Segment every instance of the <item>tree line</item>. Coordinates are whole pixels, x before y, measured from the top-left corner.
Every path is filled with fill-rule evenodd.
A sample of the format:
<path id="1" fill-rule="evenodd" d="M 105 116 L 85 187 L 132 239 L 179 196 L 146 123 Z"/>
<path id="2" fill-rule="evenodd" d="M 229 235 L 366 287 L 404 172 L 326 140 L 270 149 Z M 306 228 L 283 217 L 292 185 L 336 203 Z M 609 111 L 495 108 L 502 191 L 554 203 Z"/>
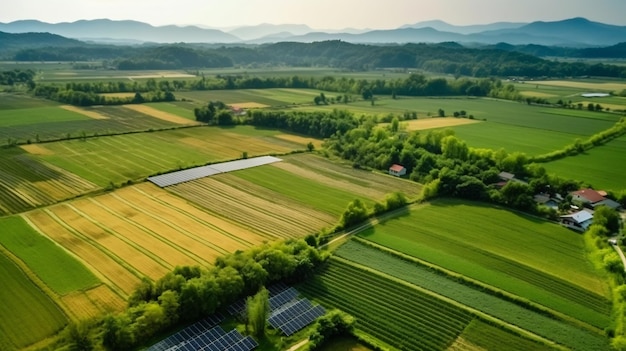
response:
<path id="1" fill-rule="evenodd" d="M 123 312 L 106 316 L 101 320 L 73 323 L 64 331 L 62 336 L 54 347 L 80 350 L 105 349 L 118 351 L 131 350 L 143 345 L 159 334 L 182 323 L 192 322 L 225 308 L 240 298 L 254 294 L 265 286 L 278 282 L 294 283 L 312 276 L 318 266 L 326 260 L 328 254 L 322 252 L 301 239 L 284 241 L 252 248 L 246 251 L 241 251 L 218 258 L 212 268 L 193 266 L 178 267 L 157 281 L 144 280 L 130 297 L 128 308 Z M 309 241 L 315 246 L 316 240 L 311 236 Z"/>
<path id="2" fill-rule="evenodd" d="M 418 69 L 461 76 L 484 77 L 498 76 L 551 77 L 585 76 L 626 77 L 626 67 L 601 63 L 593 64 L 547 60 L 530 54 L 496 46 L 470 48 L 454 43 L 390 45 L 373 45 L 353 44 L 336 40 L 309 43 L 284 42 L 257 46 L 209 47 L 199 44 L 186 44 L 131 46 L 120 46 L 85 44 L 72 47 L 52 47 L 23 49 L 4 59 L 20 61 L 83 61 L 106 60 L 105 67 L 120 69 L 178 69 L 269 65 L 308 66 L 325 66 L 353 70 L 368 70 L 386 68 Z M 622 52 L 623 48 L 616 46 L 607 52 Z M 599 55 L 593 50 L 589 56 Z"/>

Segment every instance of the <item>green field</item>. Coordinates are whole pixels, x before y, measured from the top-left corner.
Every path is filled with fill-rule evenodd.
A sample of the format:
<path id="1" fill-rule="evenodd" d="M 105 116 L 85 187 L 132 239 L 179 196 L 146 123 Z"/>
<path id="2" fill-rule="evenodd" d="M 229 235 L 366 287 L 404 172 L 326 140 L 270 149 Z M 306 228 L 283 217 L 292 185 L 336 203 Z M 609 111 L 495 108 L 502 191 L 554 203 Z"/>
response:
<path id="1" fill-rule="evenodd" d="M 46 161 L 67 170 L 103 187 L 108 186 L 111 181 L 116 184 L 130 180 L 139 180 L 154 174 L 195 166 L 203 165 L 207 163 L 240 158 L 243 152 L 248 152 L 250 156 L 274 153 L 282 153 L 304 148 L 304 146 L 271 137 L 281 132 L 266 130 L 257 130 L 249 125 L 235 128 L 199 127 L 157 132 L 132 134 L 106 137 L 90 138 L 84 141 L 76 140 L 44 144 L 51 154 L 36 156 Z"/>
<path id="2" fill-rule="evenodd" d="M 54 123 L 74 121 L 85 121 L 90 120 L 90 118 L 75 112 L 65 110 L 52 105 L 51 107 L 23 108 L 9 110 L 4 109 L 0 118 L 0 128 L 19 126 L 29 126 L 31 129 L 33 125 L 45 123 Z M 6 132 L 2 134 L 7 134 Z"/>
<path id="3" fill-rule="evenodd" d="M 395 250 L 418 258 L 525 298 L 566 314 L 575 314 L 576 318 L 601 328 L 605 327 L 609 319 L 610 303 L 608 299 L 608 288 L 584 255 L 584 245 L 582 236 L 559 226 L 540 219 L 479 203 L 469 203 L 456 200 L 439 200 L 428 205 L 412 208 L 408 215 L 387 221 L 358 234 L 362 237 Z M 458 220 L 461 213 L 463 220 Z"/>
<path id="4" fill-rule="evenodd" d="M 606 340 L 602 335 L 584 331 L 571 324 L 562 322 L 532 311 L 483 291 L 463 284 L 455 280 L 434 272 L 427 267 L 415 263 L 402 258 L 358 242 L 350 241 L 339 248 L 336 252 L 338 256 L 423 288 L 490 315 L 505 322 L 516 325 L 533 333 L 577 349 L 585 349 L 598 344 L 602 345 Z M 564 301 L 565 311 L 569 311 L 572 316 L 588 319 L 595 316 L 593 312 L 573 302 Z M 608 323 L 608 316 L 596 316 L 595 322 Z"/>
<path id="5" fill-rule="evenodd" d="M 449 350 L 494 350 L 523 351 L 534 350 L 538 351 L 549 350 L 555 350 L 555 348 L 537 343 L 527 339 L 513 336 L 512 334 L 497 327 L 475 319 L 469 324 L 457 340 L 458 348 L 456 344 Z"/>
<path id="6" fill-rule="evenodd" d="M 0 101 L 2 102 L 0 105 L 0 110 L 28 109 L 43 107 L 47 107 L 58 106 L 59 104 L 53 101 L 37 98 L 32 97 L 28 95 L 23 94 L 5 93 L 0 93 Z"/>
<path id="7" fill-rule="evenodd" d="M 64 327 L 67 321 L 60 309 L 55 305 L 53 301 L 28 279 L 20 269 L 8 258 L 0 252 L 0 280 L 2 284 L 0 291 L 0 336 L 0 349 L 9 351 L 20 349 L 28 345 L 49 337 Z"/>
<path id="8" fill-rule="evenodd" d="M 340 214 L 344 212 L 349 202 L 357 198 L 363 201 L 370 206 L 374 205 L 372 199 L 364 197 L 360 194 L 350 192 L 329 186 L 323 183 L 304 178 L 293 174 L 287 171 L 274 167 L 256 167 L 232 173 L 236 176 L 264 187 L 302 203 L 307 204 L 317 209 L 339 217 Z"/>
<path id="9" fill-rule="evenodd" d="M 300 291 L 329 307 L 339 308 L 357 318 L 356 328 L 367 333 L 400 350 L 442 350 L 454 342 L 473 318 L 471 314 L 451 304 L 423 292 L 376 274 L 365 271 L 332 258 L 330 263 L 323 272 L 299 287 Z"/>
<path id="10" fill-rule="evenodd" d="M 36 231 L 20 217 L 0 217 L 0 227 L 4 228 L 0 238 L 0 244 L 10 251 L 21 260 L 49 287 L 60 296 L 70 292 L 95 286 L 101 282 L 84 265 L 71 256 L 56 244 Z"/>
<path id="11" fill-rule="evenodd" d="M 592 185 L 595 189 L 600 189 L 618 191 L 626 189 L 626 185 L 624 182 L 624 174 L 626 174 L 626 164 L 624 161 L 624 156 L 626 152 L 626 136 L 622 136 L 604 145 L 594 148 L 576 156 L 563 158 L 552 162 L 540 164 L 550 173 L 554 173 L 566 178 L 579 180 Z"/>

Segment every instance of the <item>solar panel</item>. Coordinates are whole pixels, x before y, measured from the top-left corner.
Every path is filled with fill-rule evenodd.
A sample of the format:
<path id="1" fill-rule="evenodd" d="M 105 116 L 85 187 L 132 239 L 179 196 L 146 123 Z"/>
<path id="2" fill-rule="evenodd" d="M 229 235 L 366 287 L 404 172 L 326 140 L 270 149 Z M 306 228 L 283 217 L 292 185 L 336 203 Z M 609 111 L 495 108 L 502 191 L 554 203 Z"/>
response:
<path id="1" fill-rule="evenodd" d="M 197 349 L 199 350 L 210 351 L 223 351 L 236 344 L 245 338 L 235 329 L 234 329 L 202 348 Z"/>
<path id="2" fill-rule="evenodd" d="M 271 156 L 264 156 L 239 160 L 220 163 L 192 168 L 160 175 L 149 177 L 146 179 L 160 187 L 165 187 L 206 177 L 220 173 L 229 172 L 268 164 L 281 161 L 281 159 Z"/>
<path id="3" fill-rule="evenodd" d="M 308 299 L 302 299 L 288 305 L 281 309 L 271 314 L 268 320 L 269 324 L 276 329 L 277 329 L 282 325 L 304 313 L 313 307 L 311 303 Z"/>
<path id="4" fill-rule="evenodd" d="M 267 288 L 270 298 L 270 309 L 274 309 L 280 307 L 279 301 L 290 301 L 294 299 L 288 296 L 297 296 L 298 294 L 297 290 L 282 283 L 274 284 Z M 227 307 L 227 310 L 230 315 L 240 315 L 244 313 L 246 308 L 246 298 L 243 298 L 236 301 Z M 277 299 L 274 298 L 286 292 L 287 290 L 291 290 L 287 294 L 291 295 L 285 295 Z"/>
<path id="5" fill-rule="evenodd" d="M 259 346 L 257 342 L 252 338 L 249 336 L 247 336 L 237 343 L 231 346 L 227 349 L 224 351 L 249 351 Z"/>
<path id="6" fill-rule="evenodd" d="M 304 313 L 290 320 L 284 324 L 278 327 L 286 336 L 290 336 L 294 333 L 300 330 L 312 322 L 319 317 L 325 314 L 324 308 L 318 305 L 310 309 Z"/>
<path id="7" fill-rule="evenodd" d="M 173 349 L 178 345 L 203 333 L 220 323 L 225 317 L 219 313 L 207 317 L 194 324 L 191 325 L 183 329 L 163 340 L 153 345 L 146 350 L 150 351 L 163 351 Z"/>
<path id="8" fill-rule="evenodd" d="M 286 304 L 291 301 L 297 297 L 299 293 L 295 288 L 291 287 L 270 298 L 269 300 L 270 310 L 274 310 Z"/>

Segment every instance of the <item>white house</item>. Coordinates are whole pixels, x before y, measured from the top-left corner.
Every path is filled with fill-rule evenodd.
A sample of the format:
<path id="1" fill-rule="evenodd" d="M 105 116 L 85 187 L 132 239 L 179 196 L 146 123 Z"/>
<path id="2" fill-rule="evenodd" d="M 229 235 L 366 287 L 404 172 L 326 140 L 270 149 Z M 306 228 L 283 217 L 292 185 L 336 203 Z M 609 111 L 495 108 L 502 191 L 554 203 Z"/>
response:
<path id="1" fill-rule="evenodd" d="M 402 176 L 406 175 L 406 171 L 407 171 L 405 167 L 401 165 L 395 164 L 393 164 L 389 169 L 389 174 L 392 175 L 399 177 Z"/>

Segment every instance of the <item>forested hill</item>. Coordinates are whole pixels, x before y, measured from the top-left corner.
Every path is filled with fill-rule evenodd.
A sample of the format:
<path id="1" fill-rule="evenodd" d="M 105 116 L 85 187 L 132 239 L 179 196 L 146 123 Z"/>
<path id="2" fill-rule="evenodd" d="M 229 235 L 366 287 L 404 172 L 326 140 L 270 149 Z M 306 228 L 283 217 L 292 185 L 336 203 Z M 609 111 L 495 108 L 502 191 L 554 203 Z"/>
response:
<path id="1" fill-rule="evenodd" d="M 45 33 L 26 33 L 14 34 L 2 32 L 0 30 L 0 50 L 7 50 L 17 48 L 23 49 L 24 48 L 40 48 L 53 46 L 56 47 L 65 47 L 83 45 L 80 41 L 63 37 L 55 34 Z"/>
<path id="2" fill-rule="evenodd" d="M 324 66 L 353 70 L 365 70 L 387 68 L 422 69 L 428 71 L 463 76 L 486 77 L 494 76 L 543 77 L 584 76 L 626 77 L 626 67 L 612 65 L 556 62 L 502 47 L 468 48 L 453 42 L 434 44 L 376 45 L 356 44 L 335 40 L 310 43 L 285 42 L 255 46 L 210 46 L 198 44 L 146 45 L 136 46 L 110 46 L 83 43 L 75 46 L 59 45 L 43 48 L 30 48 L 9 52 L 0 53 L 0 59 L 22 61 L 94 61 L 107 60 L 107 68 L 128 69 L 186 69 L 259 65 Z"/>

